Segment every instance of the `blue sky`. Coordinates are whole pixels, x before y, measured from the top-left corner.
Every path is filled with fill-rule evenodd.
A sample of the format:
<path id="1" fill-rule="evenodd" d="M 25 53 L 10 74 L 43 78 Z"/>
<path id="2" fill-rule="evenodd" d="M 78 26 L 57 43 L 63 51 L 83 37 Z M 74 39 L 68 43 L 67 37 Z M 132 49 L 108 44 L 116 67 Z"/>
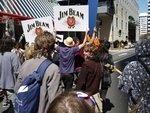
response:
<path id="1" fill-rule="evenodd" d="M 138 2 L 139 8 L 139 13 L 147 13 L 148 12 L 148 8 L 146 7 L 148 7 L 148 3 L 146 2 L 149 0 L 136 0 L 137 4 Z"/>

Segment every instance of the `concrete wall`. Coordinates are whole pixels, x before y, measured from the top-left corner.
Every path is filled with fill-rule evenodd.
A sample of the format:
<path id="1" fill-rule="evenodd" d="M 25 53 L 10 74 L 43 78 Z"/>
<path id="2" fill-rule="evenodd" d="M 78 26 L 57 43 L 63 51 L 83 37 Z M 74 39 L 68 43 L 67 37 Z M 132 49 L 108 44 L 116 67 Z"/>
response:
<path id="1" fill-rule="evenodd" d="M 97 33 L 100 33 L 100 39 L 103 40 L 109 40 L 110 33 L 111 29 L 112 20 L 110 16 L 103 16 L 102 18 L 101 16 L 102 23 L 103 24 L 99 26 L 100 28 L 99 32 Z"/>

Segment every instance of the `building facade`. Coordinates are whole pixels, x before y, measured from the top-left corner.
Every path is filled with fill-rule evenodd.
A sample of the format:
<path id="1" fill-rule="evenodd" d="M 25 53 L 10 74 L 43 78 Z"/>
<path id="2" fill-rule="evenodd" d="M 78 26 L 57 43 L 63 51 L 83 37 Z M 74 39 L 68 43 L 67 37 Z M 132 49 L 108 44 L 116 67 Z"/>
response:
<path id="1" fill-rule="evenodd" d="M 147 19 L 148 21 L 148 14 L 146 13 L 140 13 L 139 16 L 139 22 L 140 28 L 139 29 L 140 35 L 145 34 L 147 34 L 147 29 L 148 25 L 147 21 L 148 23 Z"/>
<path id="2" fill-rule="evenodd" d="M 148 31 L 146 32 L 150 33 L 150 0 L 148 0 L 148 20 L 147 25 L 148 23 L 148 30 L 147 28 Z"/>
<path id="3" fill-rule="evenodd" d="M 124 41 L 128 40 L 132 42 L 137 41 L 139 36 L 139 15 L 138 10 L 139 12 L 139 7 L 135 0 L 99 0 L 98 4 L 97 15 L 97 26 L 98 32 L 97 36 L 102 40 L 108 40 L 112 42 L 116 41 L 114 40 Z M 37 18 L 42 17 L 42 15 L 47 16 L 52 16 L 53 19 L 53 6 L 58 5 L 87 5 L 88 1 L 89 0 L 38 0 L 36 3 L 36 0 L 6 0 L 1 0 L 0 6 L 0 10 L 5 12 L 21 15 L 28 16 L 28 17 Z M 82 37 L 83 34 L 78 32 L 73 32 L 71 36 L 75 36 Z M 5 11 L 5 7 L 8 9 Z M 48 2 L 43 2 L 43 1 L 47 1 Z M 58 2 L 58 4 L 56 3 L 54 2 Z M 150 24 L 150 20 L 149 18 L 149 22 Z"/>
<path id="4" fill-rule="evenodd" d="M 115 12 L 115 14 L 113 16 L 113 20 L 111 29 L 110 34 L 109 40 L 113 41 L 117 40 L 121 41 L 119 40 L 134 42 L 138 40 L 139 38 L 139 23 L 138 25 L 139 19 L 139 15 L 138 10 L 139 12 L 139 7 L 135 0 L 114 0 Z"/>
<path id="5" fill-rule="evenodd" d="M 39 0 L 42 1 L 47 2 L 56 3 L 58 1 L 56 0 Z"/>

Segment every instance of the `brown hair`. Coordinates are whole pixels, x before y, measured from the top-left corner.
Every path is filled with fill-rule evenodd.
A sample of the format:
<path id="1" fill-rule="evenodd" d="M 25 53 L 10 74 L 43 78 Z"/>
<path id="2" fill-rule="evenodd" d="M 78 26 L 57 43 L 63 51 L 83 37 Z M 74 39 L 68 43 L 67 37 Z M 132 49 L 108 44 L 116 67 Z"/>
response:
<path id="1" fill-rule="evenodd" d="M 95 110 L 93 105 L 86 99 L 82 99 L 78 97 L 77 96 L 77 91 L 69 90 L 67 91 L 65 91 L 62 93 L 57 97 L 53 100 L 49 107 L 47 111 L 47 113 L 95 113 Z"/>
<path id="2" fill-rule="evenodd" d="M 43 32 L 36 36 L 35 40 L 34 47 L 33 57 L 36 58 L 34 57 L 39 57 L 43 56 L 49 59 L 51 59 L 51 54 L 54 49 L 54 46 L 55 42 L 54 37 L 50 32 L 46 31 Z"/>
<path id="3" fill-rule="evenodd" d="M 84 51 L 89 52 L 94 56 L 97 56 L 99 54 L 98 50 L 95 46 L 94 44 L 89 44 L 84 47 Z"/>
<path id="4" fill-rule="evenodd" d="M 81 43 L 80 42 L 79 38 L 75 37 L 73 37 L 73 42 L 74 40 L 75 44 L 77 43 Z"/>

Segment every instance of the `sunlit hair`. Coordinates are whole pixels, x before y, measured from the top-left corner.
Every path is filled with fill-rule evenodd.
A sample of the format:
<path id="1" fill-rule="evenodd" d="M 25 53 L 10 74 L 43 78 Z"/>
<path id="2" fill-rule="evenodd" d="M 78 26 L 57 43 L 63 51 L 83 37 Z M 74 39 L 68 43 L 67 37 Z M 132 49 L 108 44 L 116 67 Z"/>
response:
<path id="1" fill-rule="evenodd" d="M 13 48 L 14 43 L 11 37 L 9 36 L 5 36 L 1 38 L 0 41 L 0 52 L 2 55 L 6 52 L 10 52 Z"/>
<path id="2" fill-rule="evenodd" d="M 24 50 L 25 57 L 27 60 L 33 58 L 34 48 L 34 43 L 33 43 L 29 46 L 30 45 L 25 45 L 25 52 Z"/>
<path id="3" fill-rule="evenodd" d="M 34 47 L 33 57 L 35 58 L 36 57 L 41 58 L 39 57 L 43 56 L 49 59 L 51 58 L 51 54 L 54 49 L 54 46 L 55 42 L 54 37 L 50 32 L 46 31 L 43 32 L 36 36 L 35 40 Z"/>
<path id="4" fill-rule="evenodd" d="M 98 51 L 94 44 L 89 44 L 84 47 L 84 51 L 89 52 L 93 55 L 91 56 L 97 56 L 99 52 Z"/>
<path id="5" fill-rule="evenodd" d="M 95 113 L 95 110 L 93 105 L 86 99 L 82 99 L 77 96 L 77 91 L 73 91 L 73 90 L 71 91 L 66 91 L 62 93 L 53 100 L 49 107 L 47 111 L 47 113 Z"/>

